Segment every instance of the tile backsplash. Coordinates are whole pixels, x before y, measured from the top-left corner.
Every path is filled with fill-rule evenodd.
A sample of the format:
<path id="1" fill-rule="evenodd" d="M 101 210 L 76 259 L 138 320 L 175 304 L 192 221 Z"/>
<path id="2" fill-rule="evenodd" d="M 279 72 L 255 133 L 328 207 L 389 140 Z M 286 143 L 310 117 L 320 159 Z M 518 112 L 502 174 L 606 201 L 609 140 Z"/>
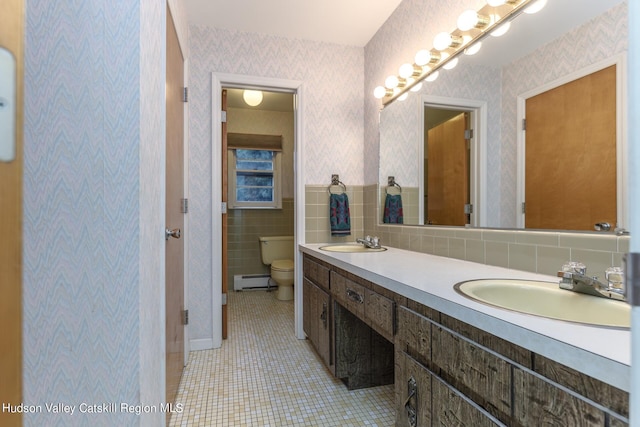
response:
<path id="1" fill-rule="evenodd" d="M 305 243 L 332 243 L 353 242 L 356 238 L 364 236 L 363 213 L 363 186 L 347 186 L 346 192 L 349 202 L 351 225 L 351 234 L 347 236 L 332 237 L 330 233 L 329 208 L 329 193 L 327 185 L 307 185 L 305 188 Z M 337 187 L 333 187 L 332 191 L 336 192 Z"/>
<path id="2" fill-rule="evenodd" d="M 378 224 L 378 189 L 376 185 L 348 187 L 349 198 L 354 200 L 352 211 L 352 235 L 348 238 L 331 238 L 329 232 L 328 209 L 328 195 L 326 186 L 306 186 L 306 243 L 349 241 L 366 234 L 380 236 L 383 245 L 486 264 L 539 273 L 554 275 L 565 261 L 579 261 L 587 264 L 589 274 L 603 277 L 605 269 L 613 265 L 620 266 L 625 253 L 629 252 L 629 236 L 583 232 L 532 231 L 508 229 L 486 229 L 451 227 L 405 226 Z"/>

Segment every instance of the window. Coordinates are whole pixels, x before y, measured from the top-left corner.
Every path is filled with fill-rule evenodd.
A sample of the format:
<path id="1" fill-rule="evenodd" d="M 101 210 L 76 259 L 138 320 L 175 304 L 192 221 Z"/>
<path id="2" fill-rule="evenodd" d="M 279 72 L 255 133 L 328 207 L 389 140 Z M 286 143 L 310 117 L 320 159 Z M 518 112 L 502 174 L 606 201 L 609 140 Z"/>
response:
<path id="1" fill-rule="evenodd" d="M 230 208 L 282 208 L 281 197 L 280 160 L 281 152 L 261 149 L 230 149 L 228 153 L 228 202 Z"/>

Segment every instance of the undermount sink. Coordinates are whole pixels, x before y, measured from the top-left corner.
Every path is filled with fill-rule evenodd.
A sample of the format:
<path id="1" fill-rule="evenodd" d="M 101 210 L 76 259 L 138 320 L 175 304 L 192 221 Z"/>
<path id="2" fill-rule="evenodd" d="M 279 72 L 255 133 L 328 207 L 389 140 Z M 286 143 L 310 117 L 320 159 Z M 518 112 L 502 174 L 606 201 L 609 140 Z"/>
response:
<path id="1" fill-rule="evenodd" d="M 560 289 L 557 282 L 552 282 L 506 279 L 483 279 L 463 282 L 455 285 L 455 290 L 464 296 L 482 303 L 500 308 L 543 317 L 598 326 L 625 328 L 630 328 L 631 316 L 630 305 L 625 302 L 583 294 L 571 291 Z"/>
<path id="2" fill-rule="evenodd" d="M 366 252 L 380 252 L 388 250 L 384 247 L 378 248 L 372 248 L 366 247 L 361 244 L 334 244 L 322 246 L 318 249 L 333 252 L 355 253 Z"/>

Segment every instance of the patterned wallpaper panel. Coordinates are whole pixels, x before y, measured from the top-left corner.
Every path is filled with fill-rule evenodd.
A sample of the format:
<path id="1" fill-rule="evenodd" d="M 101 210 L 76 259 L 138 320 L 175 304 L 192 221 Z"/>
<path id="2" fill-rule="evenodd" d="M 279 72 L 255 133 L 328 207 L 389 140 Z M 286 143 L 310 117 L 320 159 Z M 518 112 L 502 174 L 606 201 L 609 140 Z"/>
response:
<path id="1" fill-rule="evenodd" d="M 114 8 L 112 3 L 97 0 L 85 2 L 55 2 L 35 0 L 27 2 L 26 19 L 25 74 L 24 215 L 24 402 L 31 404 L 62 402 L 73 404 L 115 401 L 138 402 L 140 389 L 139 326 L 139 219 L 140 59 L 140 3 L 122 3 Z M 135 423 L 135 415 L 106 414 L 98 421 L 86 413 L 66 417 L 44 412 L 25 416 L 25 425 L 119 425 Z"/>
<path id="2" fill-rule="evenodd" d="M 42 412 L 24 416 L 25 426 L 162 425 L 163 414 L 136 415 L 117 411 L 96 415 L 80 413 L 77 405 L 74 415 L 47 413 L 44 404 L 60 402 L 70 405 L 105 403 L 156 404 L 164 400 L 164 296 L 164 241 L 162 237 L 164 196 L 164 150 L 157 143 L 164 140 L 164 36 L 166 2 L 159 0 L 114 3 L 101 0 L 62 2 L 35 0 L 26 3 L 25 83 L 23 325 L 23 371 L 24 403 L 43 406 Z"/>
<path id="3" fill-rule="evenodd" d="M 198 231 L 189 242 L 190 260 L 189 272 L 190 292 L 190 314 L 193 321 L 190 331 L 192 339 L 210 339 L 213 333 L 211 311 L 212 276 L 211 219 L 211 173 L 218 173 L 211 163 L 211 72 L 227 73 L 303 81 L 304 88 L 304 110 L 305 120 L 303 124 L 305 184 L 328 184 L 331 173 L 340 173 L 341 180 L 350 185 L 362 184 L 363 178 L 363 92 L 363 79 L 362 72 L 364 61 L 362 48 L 282 38 L 265 35 L 244 33 L 193 25 L 189 29 L 190 57 L 189 80 L 190 88 L 190 171 L 189 176 L 190 188 L 191 228 Z"/>

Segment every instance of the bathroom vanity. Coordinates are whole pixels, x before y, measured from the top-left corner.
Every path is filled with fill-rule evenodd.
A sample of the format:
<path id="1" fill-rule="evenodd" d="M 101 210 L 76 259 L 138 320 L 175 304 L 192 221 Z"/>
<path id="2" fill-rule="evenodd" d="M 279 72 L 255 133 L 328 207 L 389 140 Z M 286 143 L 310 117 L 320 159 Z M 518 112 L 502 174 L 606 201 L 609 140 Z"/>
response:
<path id="1" fill-rule="evenodd" d="M 384 252 L 360 253 L 331 253 L 318 249 L 322 245 L 306 244 L 299 247 L 303 253 L 304 330 L 328 369 L 350 388 L 356 388 L 395 383 L 396 426 L 459 425 L 473 426 L 490 425 L 555 425 L 622 426 L 628 424 L 628 394 L 630 386 L 630 331 L 625 329 L 598 327 L 561 321 L 504 310 L 476 302 L 457 293 L 453 288 L 456 283 L 482 278 L 504 278 L 555 281 L 553 277 L 391 248 Z"/>

